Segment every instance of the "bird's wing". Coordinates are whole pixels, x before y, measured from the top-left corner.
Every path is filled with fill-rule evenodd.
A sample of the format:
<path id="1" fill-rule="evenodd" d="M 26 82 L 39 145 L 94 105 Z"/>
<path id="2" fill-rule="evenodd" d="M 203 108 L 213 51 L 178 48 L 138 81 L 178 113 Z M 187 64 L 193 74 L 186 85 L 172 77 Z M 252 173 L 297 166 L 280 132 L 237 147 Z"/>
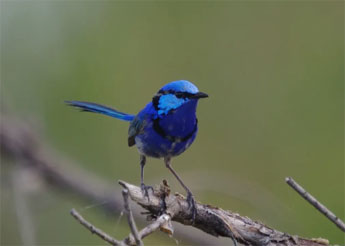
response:
<path id="1" fill-rule="evenodd" d="M 130 147 L 134 145 L 135 145 L 135 137 L 142 132 L 143 129 L 145 124 L 145 120 L 141 119 L 139 115 L 138 115 L 131 121 L 128 133 L 128 146 Z"/>

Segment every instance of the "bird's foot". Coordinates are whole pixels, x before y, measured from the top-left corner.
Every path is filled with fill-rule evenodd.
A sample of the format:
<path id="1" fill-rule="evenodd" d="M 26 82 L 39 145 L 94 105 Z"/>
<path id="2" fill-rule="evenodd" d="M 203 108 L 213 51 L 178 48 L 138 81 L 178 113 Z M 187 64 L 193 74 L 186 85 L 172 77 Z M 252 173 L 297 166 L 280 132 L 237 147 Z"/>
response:
<path id="1" fill-rule="evenodd" d="M 190 209 L 192 214 L 192 218 L 191 219 L 193 225 L 195 221 L 195 219 L 197 214 L 196 203 L 192 194 L 193 193 L 188 192 L 186 202 L 187 200 L 188 205 L 188 209 Z"/>
<path id="2" fill-rule="evenodd" d="M 152 186 L 147 186 L 143 183 L 141 183 L 141 190 L 144 195 L 144 197 L 147 197 L 148 201 L 150 201 L 149 196 L 149 192 L 147 191 L 151 190 L 153 194 L 154 190 Z"/>

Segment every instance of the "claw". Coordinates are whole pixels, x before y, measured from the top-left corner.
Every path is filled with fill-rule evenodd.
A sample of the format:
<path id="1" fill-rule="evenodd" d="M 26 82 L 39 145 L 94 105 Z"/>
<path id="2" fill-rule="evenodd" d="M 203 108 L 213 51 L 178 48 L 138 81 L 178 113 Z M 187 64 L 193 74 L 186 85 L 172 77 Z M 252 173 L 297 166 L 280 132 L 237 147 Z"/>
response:
<path id="1" fill-rule="evenodd" d="M 192 213 L 192 219 L 191 217 L 192 224 L 194 224 L 197 213 L 196 204 L 193 196 L 192 193 L 188 193 L 187 196 L 187 200 L 186 200 L 188 204 L 188 209 L 190 209 Z"/>
<path id="2" fill-rule="evenodd" d="M 146 196 L 149 202 L 150 201 L 149 194 L 149 192 L 147 191 L 151 190 L 153 192 L 154 191 L 152 186 L 146 186 L 143 182 L 141 185 L 142 194 L 143 193 L 145 198 Z"/>

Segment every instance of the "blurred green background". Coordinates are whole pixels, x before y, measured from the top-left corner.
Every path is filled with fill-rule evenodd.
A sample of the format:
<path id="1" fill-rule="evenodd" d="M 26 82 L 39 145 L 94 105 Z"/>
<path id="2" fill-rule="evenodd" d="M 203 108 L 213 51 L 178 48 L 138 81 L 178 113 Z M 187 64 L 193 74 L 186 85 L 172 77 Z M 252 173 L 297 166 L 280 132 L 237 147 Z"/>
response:
<path id="1" fill-rule="evenodd" d="M 135 148 L 127 148 L 127 123 L 94 114 L 81 114 L 64 105 L 62 101 L 70 99 L 92 101 L 108 105 L 129 113 L 136 113 L 147 103 L 161 86 L 173 80 L 186 79 L 193 82 L 211 97 L 201 101 L 198 108 L 199 132 L 196 142 L 181 156 L 173 159 L 173 165 L 192 190 L 199 201 L 234 211 L 260 221 L 282 231 L 306 237 L 324 237 L 334 244 L 344 244 L 344 234 L 286 185 L 283 178 L 292 176 L 337 215 L 344 220 L 344 2 L 283 1 L 233 2 L 161 1 L 157 2 L 77 1 L 1 1 L 1 102 L 7 104 L 13 114 L 39 128 L 44 138 L 57 152 L 78 162 L 81 167 L 111 182 L 120 179 L 139 184 L 139 157 Z M 67 214 L 71 207 L 82 209 L 93 204 L 47 186 L 28 197 L 34 228 L 35 244 L 40 245 L 80 245 L 89 244 L 106 245 L 102 241 L 88 232 Z M 12 167 L 3 158 L 1 166 L 1 245 L 22 245 L 15 209 L 15 198 L 10 180 Z M 97 207 L 83 210 L 84 216 L 110 234 L 120 238 L 128 233 L 126 220 L 117 216 L 110 218 Z M 160 160 L 149 159 L 146 168 L 146 184 L 156 184 L 167 178 L 174 191 L 184 192 Z M 175 241 L 157 232 L 146 241 L 150 245 L 175 245 Z"/>

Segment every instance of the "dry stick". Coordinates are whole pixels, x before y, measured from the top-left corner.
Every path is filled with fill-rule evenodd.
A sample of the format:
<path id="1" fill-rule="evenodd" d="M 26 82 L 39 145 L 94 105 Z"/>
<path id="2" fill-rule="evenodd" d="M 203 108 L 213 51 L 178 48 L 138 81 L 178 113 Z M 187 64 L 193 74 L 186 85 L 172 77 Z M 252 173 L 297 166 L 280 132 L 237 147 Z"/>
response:
<path id="1" fill-rule="evenodd" d="M 140 231 L 138 233 L 139 238 L 142 239 L 148 236 L 154 232 L 159 229 L 165 228 L 166 230 L 166 224 L 170 223 L 171 219 L 170 215 L 164 214 L 160 216 L 155 220 L 155 221 L 148 225 Z M 137 245 L 135 244 L 135 240 L 133 237 L 131 233 L 124 241 L 125 242 L 126 242 L 130 245 Z M 167 234 L 172 234 L 168 231 L 164 230 L 163 231 L 169 233 Z"/>
<path id="2" fill-rule="evenodd" d="M 172 195 L 168 193 L 164 194 L 166 206 L 166 214 L 170 216 L 171 220 L 179 222 L 185 225 L 191 225 L 205 232 L 218 237 L 219 236 L 231 238 L 234 237 L 239 242 L 245 245 L 285 246 L 291 246 L 295 245 L 304 246 L 322 246 L 329 245 L 328 240 L 322 239 L 307 239 L 297 236 L 293 236 L 273 229 L 261 223 L 235 213 L 205 204 L 196 203 L 197 213 L 194 223 L 190 221 L 192 215 L 185 198 L 178 194 Z M 145 209 L 152 215 L 159 215 L 161 208 L 161 201 L 162 193 L 165 189 L 161 187 L 159 190 L 155 189 L 150 195 L 150 199 L 144 196 L 140 187 L 121 181 L 118 182 L 126 189 L 127 189 L 132 200 Z M 141 231 L 138 235 L 141 236 Z"/>
<path id="3" fill-rule="evenodd" d="M 124 206 L 126 214 L 127 214 L 127 218 L 129 226 L 131 230 L 132 234 L 134 237 L 136 244 L 137 245 L 142 246 L 143 244 L 138 234 L 138 232 L 133 216 L 132 212 L 130 209 L 128 199 L 128 191 L 127 189 L 123 189 L 122 193 L 124 202 Z"/>
<path id="4" fill-rule="evenodd" d="M 117 246 L 124 246 L 127 244 L 125 244 L 121 241 L 115 239 L 110 236 L 101 230 L 92 225 L 91 223 L 87 221 L 74 209 L 73 208 L 70 212 L 71 215 L 77 220 L 86 228 L 92 232 L 94 234 L 95 234 L 104 240 L 112 245 Z"/>
<path id="5" fill-rule="evenodd" d="M 147 226 L 139 232 L 139 236 L 141 239 L 146 237 L 158 229 L 164 226 L 165 224 L 170 222 L 171 218 L 169 215 L 165 214 L 163 214 L 156 220 L 152 223 Z"/>
<path id="6" fill-rule="evenodd" d="M 132 233 L 128 237 L 121 241 L 115 239 L 104 232 L 87 221 L 74 209 L 70 210 L 70 214 L 86 228 L 99 237 L 112 245 L 117 246 L 139 245 L 143 246 L 142 239 L 152 233 L 158 229 L 163 228 L 167 229 L 164 231 L 172 234 L 170 226 L 171 217 L 165 213 L 159 217 L 153 222 L 147 226 L 139 232 L 137 230 L 133 216 L 129 206 L 128 198 L 129 194 L 128 190 L 124 188 L 123 193 L 124 205 L 127 215 L 129 225 Z"/>
<path id="7" fill-rule="evenodd" d="M 92 233 L 98 236 L 105 241 L 115 246 L 121 246 L 136 245 L 135 243 L 135 239 L 131 238 L 132 234 L 127 238 L 122 241 L 115 239 L 92 224 L 86 220 L 74 209 L 73 208 L 70 212 L 71 215 L 78 221 L 87 229 Z M 170 216 L 166 214 L 163 214 L 156 220 L 152 223 L 147 226 L 138 233 L 139 238 L 142 239 L 151 234 L 158 229 L 162 227 L 166 223 L 170 220 Z"/>
<path id="8" fill-rule="evenodd" d="M 344 232 L 345 232 L 345 223 L 342 221 L 333 213 L 326 207 L 322 204 L 314 197 L 310 194 L 301 186 L 294 180 L 290 177 L 287 177 L 285 180 L 290 187 L 291 187 L 298 193 L 307 201 L 323 214 L 339 228 Z"/>

